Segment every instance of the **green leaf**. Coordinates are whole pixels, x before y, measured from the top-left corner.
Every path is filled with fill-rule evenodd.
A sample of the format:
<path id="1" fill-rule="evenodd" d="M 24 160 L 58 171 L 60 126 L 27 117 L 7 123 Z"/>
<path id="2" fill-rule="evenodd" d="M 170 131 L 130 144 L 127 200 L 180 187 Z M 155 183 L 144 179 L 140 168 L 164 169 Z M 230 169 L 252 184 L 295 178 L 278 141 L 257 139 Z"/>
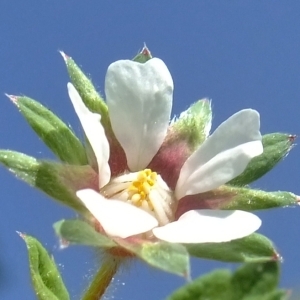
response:
<path id="1" fill-rule="evenodd" d="M 207 99 L 202 99 L 191 105 L 189 109 L 184 112 L 180 115 L 178 120 L 171 126 L 174 131 L 176 135 L 177 133 L 182 139 L 186 139 L 190 147 L 194 149 L 204 142 L 208 135 L 211 125 L 212 117 L 211 102 Z"/>
<path id="2" fill-rule="evenodd" d="M 37 134 L 61 161 L 71 164 L 78 165 L 83 165 L 87 164 L 87 159 L 84 147 L 80 141 L 75 135 L 72 130 L 48 109 L 38 102 L 27 97 L 22 97 L 8 96 L 18 108 L 29 124 Z"/>
<path id="3" fill-rule="evenodd" d="M 70 243 L 74 244 L 78 244 L 96 247 L 109 248 L 116 247 L 117 245 L 115 242 L 106 236 L 99 233 L 92 227 L 84 221 L 78 220 L 62 220 L 55 223 L 53 226 L 57 235 L 64 240 Z"/>
<path id="4" fill-rule="evenodd" d="M 285 290 L 276 290 L 266 294 L 263 298 L 262 296 L 261 300 L 285 300 L 289 299 L 289 292 Z M 257 297 L 254 296 L 248 299 L 247 297 L 245 300 L 257 300 Z"/>
<path id="5" fill-rule="evenodd" d="M 98 176 L 92 169 L 90 166 L 75 166 L 45 161 L 40 161 L 34 158 L 21 153 L 7 150 L 0 150 L 0 162 L 17 177 L 23 180 L 32 186 L 41 190 L 61 203 L 70 207 L 81 213 L 87 212 L 87 210 L 80 200 L 76 197 L 76 191 L 86 188 L 98 189 Z"/>
<path id="6" fill-rule="evenodd" d="M 151 53 L 147 47 L 146 48 L 146 44 L 141 51 L 141 52 L 136 55 L 132 60 L 140 63 L 144 63 L 151 59 L 152 57 Z"/>
<path id="7" fill-rule="evenodd" d="M 246 264 L 237 270 L 232 277 L 231 282 L 231 286 L 234 296 L 233 300 L 239 300 L 245 298 L 243 297 L 255 296 L 257 297 L 268 293 L 276 288 L 278 284 L 279 280 L 279 264 L 273 261 L 273 262 L 262 263 L 258 264 Z"/>
<path id="8" fill-rule="evenodd" d="M 150 265 L 157 268 L 161 269 L 161 270 L 189 278 L 190 274 L 189 256 L 184 246 L 177 244 L 162 242 L 146 242 L 144 241 L 140 243 L 135 241 L 119 239 L 115 241 L 122 247 L 131 252 L 144 261 Z"/>
<path id="9" fill-rule="evenodd" d="M 279 254 L 276 251 L 272 242 L 264 236 L 256 233 L 254 233 L 246 237 L 228 242 L 220 243 L 189 244 L 185 244 L 185 246 L 190 255 L 197 257 L 202 258 L 217 260 L 227 262 L 263 262 L 275 260 L 279 260 L 280 258 Z"/>
<path id="10" fill-rule="evenodd" d="M 299 200 L 298 196 L 292 193 L 283 191 L 271 192 L 267 192 L 259 190 L 255 190 L 246 188 L 233 187 L 229 186 L 223 186 L 221 189 L 225 195 L 231 194 L 231 201 L 224 201 L 224 205 L 220 207 L 223 209 L 251 211 L 256 210 L 272 208 L 277 207 L 282 207 L 294 205 L 298 204 Z"/>
<path id="11" fill-rule="evenodd" d="M 90 111 L 97 113 L 101 115 L 101 121 L 102 125 L 106 128 L 110 128 L 110 123 L 108 115 L 108 109 L 106 104 L 102 98 L 96 90 L 91 80 L 85 75 L 72 58 L 66 55 L 65 53 L 61 52 L 62 55 L 66 64 L 67 69 L 71 80 L 73 84 L 77 90 L 86 106 L 88 107 Z"/>
<path id="12" fill-rule="evenodd" d="M 227 270 L 217 270 L 201 277 L 188 284 L 174 292 L 171 296 L 166 299 L 170 300 L 233 300 L 230 298 L 228 298 L 228 293 L 230 286 L 231 273 Z"/>
<path id="13" fill-rule="evenodd" d="M 243 173 L 229 182 L 228 184 L 236 186 L 243 186 L 248 184 L 258 179 L 275 167 L 275 165 L 285 157 L 293 147 L 293 143 L 295 139 L 295 136 L 287 134 L 277 133 L 273 133 L 262 136 L 262 141 L 264 148 L 263 154 L 252 159 Z"/>
<path id="14" fill-rule="evenodd" d="M 259 300 L 281 300 L 285 299 L 287 293 L 285 291 L 279 290 L 277 288 L 279 277 L 279 265 L 275 262 L 263 263 L 245 264 L 232 274 L 227 270 L 217 270 L 210 273 L 199 278 L 179 289 L 168 298 L 168 300 L 208 300 Z"/>
<path id="15" fill-rule="evenodd" d="M 19 235 L 24 239 L 27 246 L 29 256 L 30 268 L 31 277 L 34 289 L 39 300 L 69 300 L 70 298 L 67 290 L 63 282 L 60 274 L 53 260 L 47 252 L 39 242 L 33 237 L 22 234 Z"/>

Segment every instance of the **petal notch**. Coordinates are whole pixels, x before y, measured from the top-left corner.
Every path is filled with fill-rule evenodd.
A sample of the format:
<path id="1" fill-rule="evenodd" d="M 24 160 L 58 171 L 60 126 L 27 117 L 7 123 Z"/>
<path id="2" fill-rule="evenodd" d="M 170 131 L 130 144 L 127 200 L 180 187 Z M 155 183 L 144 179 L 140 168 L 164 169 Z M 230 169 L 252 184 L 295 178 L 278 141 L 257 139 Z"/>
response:
<path id="1" fill-rule="evenodd" d="M 125 152 L 128 166 L 131 171 L 137 171 L 146 167 L 150 162 L 159 149 L 166 135 L 169 123 L 172 105 L 173 81 L 168 69 L 162 60 L 155 58 L 148 61 L 144 64 L 128 60 L 122 60 L 112 63 L 108 68 L 105 80 L 105 91 L 109 113 L 113 130 L 117 138 Z"/>

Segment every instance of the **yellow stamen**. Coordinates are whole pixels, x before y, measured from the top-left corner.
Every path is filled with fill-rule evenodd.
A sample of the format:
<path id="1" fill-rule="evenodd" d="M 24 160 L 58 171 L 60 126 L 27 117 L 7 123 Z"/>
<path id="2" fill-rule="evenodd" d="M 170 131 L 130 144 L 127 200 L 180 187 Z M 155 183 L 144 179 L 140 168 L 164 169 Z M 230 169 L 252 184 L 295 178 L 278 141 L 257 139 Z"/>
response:
<path id="1" fill-rule="evenodd" d="M 138 206 L 146 207 L 153 211 L 153 206 L 149 200 L 148 196 L 152 188 L 155 186 L 157 178 L 157 173 L 153 172 L 149 169 L 145 169 L 145 170 L 138 172 L 136 180 L 132 182 L 130 186 L 128 188 L 129 199 L 134 205 Z"/>
<path id="2" fill-rule="evenodd" d="M 133 205 L 147 212 L 156 217 L 160 225 L 165 225 L 174 219 L 174 214 L 176 203 L 177 203 L 173 197 L 173 192 L 168 187 L 161 177 L 161 176 L 149 169 L 144 170 L 139 172 L 124 174 L 113 179 L 112 179 L 110 183 L 102 188 L 100 192 L 105 198 L 123 201 Z"/>

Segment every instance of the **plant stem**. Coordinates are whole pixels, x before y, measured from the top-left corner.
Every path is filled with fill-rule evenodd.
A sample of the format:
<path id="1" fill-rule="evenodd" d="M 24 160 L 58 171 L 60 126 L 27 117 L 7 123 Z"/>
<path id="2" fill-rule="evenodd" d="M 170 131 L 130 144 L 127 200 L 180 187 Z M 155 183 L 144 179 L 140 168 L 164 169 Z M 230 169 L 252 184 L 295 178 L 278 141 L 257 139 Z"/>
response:
<path id="1" fill-rule="evenodd" d="M 119 258 L 110 255 L 105 257 L 104 261 L 99 270 L 94 277 L 83 297 L 82 300 L 97 300 L 101 299 L 118 269 L 122 261 L 123 260 Z"/>

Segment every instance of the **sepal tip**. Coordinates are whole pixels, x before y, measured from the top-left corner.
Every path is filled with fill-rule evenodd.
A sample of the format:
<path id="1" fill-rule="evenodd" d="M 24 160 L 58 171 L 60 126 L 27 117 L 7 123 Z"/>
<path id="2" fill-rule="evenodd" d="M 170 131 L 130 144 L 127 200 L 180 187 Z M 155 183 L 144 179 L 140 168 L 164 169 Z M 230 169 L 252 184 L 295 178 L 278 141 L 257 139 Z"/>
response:
<path id="1" fill-rule="evenodd" d="M 276 251 L 275 250 L 272 258 L 272 260 L 276 262 L 283 263 L 284 260 L 282 256 Z"/>
<path id="2" fill-rule="evenodd" d="M 145 56 L 152 58 L 151 52 L 150 51 L 148 47 L 147 47 L 145 42 L 144 41 L 144 45 L 140 53 L 144 55 Z"/>
<path id="3" fill-rule="evenodd" d="M 293 143 L 294 143 L 298 136 L 296 135 L 289 135 L 289 137 L 288 137 L 290 142 Z"/>
<path id="4" fill-rule="evenodd" d="M 149 49 L 144 42 L 144 45 L 141 51 L 139 51 L 139 52 L 133 59 L 133 61 L 141 63 L 145 63 L 152 58 L 153 58 Z"/>
<path id="5" fill-rule="evenodd" d="M 18 104 L 17 103 L 19 97 L 14 95 L 10 95 L 5 93 L 5 97 L 6 95 L 14 104 Z"/>
<path id="6" fill-rule="evenodd" d="M 26 234 L 19 231 L 16 231 L 16 232 L 24 241 L 26 239 L 27 235 Z"/>
<path id="7" fill-rule="evenodd" d="M 59 52 L 63 58 L 66 63 L 67 61 L 70 57 L 63 52 L 64 51 L 59 51 Z"/>

